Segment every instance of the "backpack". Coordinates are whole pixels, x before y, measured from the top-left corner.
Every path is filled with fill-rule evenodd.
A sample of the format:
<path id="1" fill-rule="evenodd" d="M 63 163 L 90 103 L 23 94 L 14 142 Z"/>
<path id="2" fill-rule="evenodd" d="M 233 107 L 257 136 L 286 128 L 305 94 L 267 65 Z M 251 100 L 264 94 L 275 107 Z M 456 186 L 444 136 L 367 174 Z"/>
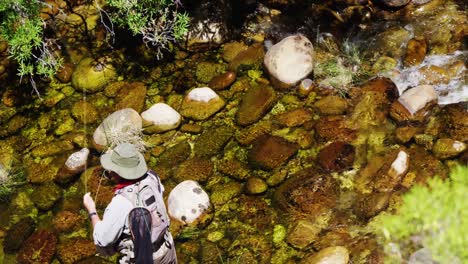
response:
<path id="1" fill-rule="evenodd" d="M 152 171 L 148 171 L 146 177 L 142 180 L 134 184 L 123 189 L 118 193 L 130 201 L 134 207 L 130 212 L 128 218 L 129 228 L 134 246 L 134 252 L 137 263 L 152 263 L 152 254 L 158 250 L 165 241 L 165 236 L 170 224 L 163 198 L 163 193 L 164 189 L 157 175 Z"/>

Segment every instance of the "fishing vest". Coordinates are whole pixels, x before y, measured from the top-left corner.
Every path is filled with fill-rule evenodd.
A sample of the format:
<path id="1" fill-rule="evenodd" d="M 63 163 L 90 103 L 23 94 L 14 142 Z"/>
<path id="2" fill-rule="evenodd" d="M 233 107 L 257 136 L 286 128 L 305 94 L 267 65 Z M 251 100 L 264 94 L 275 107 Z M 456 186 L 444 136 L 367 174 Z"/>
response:
<path id="1" fill-rule="evenodd" d="M 170 221 L 163 198 L 163 193 L 164 189 L 157 174 L 152 171 L 148 171 L 146 177 L 142 180 L 134 184 L 125 187 L 119 190 L 115 195 L 121 195 L 131 202 L 134 208 L 132 210 L 143 208 L 150 212 L 152 221 L 151 226 L 151 240 L 153 243 L 153 249 L 155 253 L 164 244 L 172 243 L 172 239 L 166 239 L 170 236 L 169 229 Z M 117 249 L 123 256 L 123 263 L 131 263 L 134 257 L 132 236 L 129 227 L 130 220 L 127 216 L 126 222 L 121 239 L 117 245 Z M 129 216 L 132 215 L 130 211 Z"/>

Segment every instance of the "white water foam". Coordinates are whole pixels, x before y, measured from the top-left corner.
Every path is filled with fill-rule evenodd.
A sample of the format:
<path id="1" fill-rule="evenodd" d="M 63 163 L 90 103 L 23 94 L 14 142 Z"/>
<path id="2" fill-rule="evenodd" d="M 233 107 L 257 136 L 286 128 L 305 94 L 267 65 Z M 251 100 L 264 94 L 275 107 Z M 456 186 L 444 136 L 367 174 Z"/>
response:
<path id="1" fill-rule="evenodd" d="M 414 67 L 404 68 L 400 63 L 396 70 L 400 72 L 399 74 L 387 76 L 387 77 L 391 78 L 398 88 L 400 95 L 407 89 L 420 85 L 422 81 L 426 78 L 420 71 L 421 68 L 432 65 L 447 69 L 449 65 L 456 61 L 463 61 L 468 54 L 468 51 L 456 51 L 455 53 L 448 55 L 428 55 L 421 64 Z M 446 84 L 432 84 L 438 95 L 438 104 L 443 105 L 468 101 L 468 85 L 466 82 L 467 67 L 463 66 L 459 72 Z"/>

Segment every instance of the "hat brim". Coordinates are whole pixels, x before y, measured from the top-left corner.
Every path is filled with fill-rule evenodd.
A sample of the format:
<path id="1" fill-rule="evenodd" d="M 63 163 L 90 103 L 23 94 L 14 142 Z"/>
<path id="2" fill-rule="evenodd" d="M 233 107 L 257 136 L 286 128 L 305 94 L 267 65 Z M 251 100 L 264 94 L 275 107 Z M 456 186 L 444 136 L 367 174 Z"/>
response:
<path id="1" fill-rule="evenodd" d="M 106 153 L 108 154 L 104 154 L 100 157 L 100 161 L 103 168 L 110 171 L 114 171 L 116 173 L 122 178 L 129 180 L 132 180 L 137 179 L 141 177 L 146 173 L 148 169 L 143 155 L 140 153 L 138 153 L 139 161 L 140 159 L 139 164 L 135 167 L 131 168 L 121 167 L 114 163 L 111 159 L 111 153 Z"/>

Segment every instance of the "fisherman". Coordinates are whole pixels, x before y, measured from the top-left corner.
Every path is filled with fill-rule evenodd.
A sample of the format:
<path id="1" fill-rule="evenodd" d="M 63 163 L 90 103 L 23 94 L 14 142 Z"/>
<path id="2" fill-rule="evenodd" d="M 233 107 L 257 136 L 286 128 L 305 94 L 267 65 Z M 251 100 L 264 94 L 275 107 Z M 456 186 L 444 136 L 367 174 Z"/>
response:
<path id="1" fill-rule="evenodd" d="M 89 192 L 84 195 L 83 200 L 84 205 L 88 212 L 93 228 L 93 238 L 99 252 L 105 255 L 111 255 L 120 251 L 119 263 L 130 263 L 147 264 L 151 263 L 166 264 L 177 264 L 177 259 L 173 239 L 169 231 L 169 219 L 163 199 L 164 188 L 157 174 L 147 168 L 143 155 L 131 143 L 121 143 L 108 153 L 102 155 L 100 159 L 104 171 L 104 175 L 116 183 L 113 198 L 106 208 L 102 220 L 97 213 L 95 203 L 91 197 Z"/>

